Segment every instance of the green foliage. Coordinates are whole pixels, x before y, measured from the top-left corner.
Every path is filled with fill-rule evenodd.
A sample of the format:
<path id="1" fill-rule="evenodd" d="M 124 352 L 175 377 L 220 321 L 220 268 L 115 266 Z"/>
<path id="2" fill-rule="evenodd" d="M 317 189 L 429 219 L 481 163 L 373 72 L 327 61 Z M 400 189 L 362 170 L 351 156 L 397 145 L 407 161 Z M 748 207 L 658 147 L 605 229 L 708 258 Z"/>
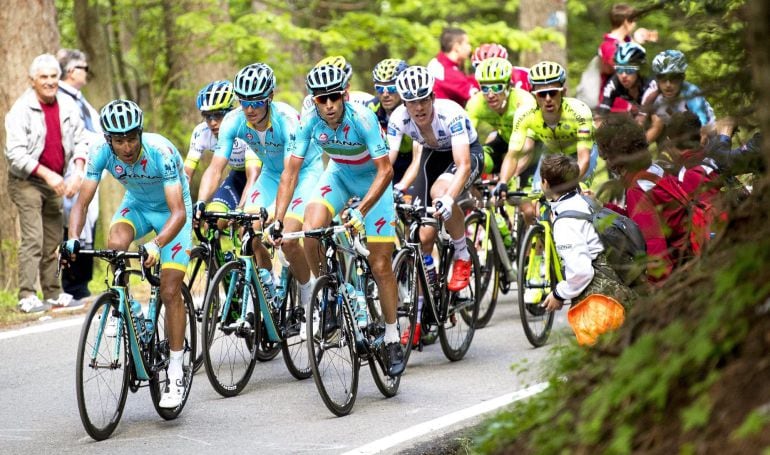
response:
<path id="1" fill-rule="evenodd" d="M 747 416 L 739 428 L 738 428 L 731 434 L 730 438 L 735 440 L 748 438 L 762 433 L 762 432 L 767 430 L 770 425 L 770 409 L 766 406 L 761 406 L 763 407 L 751 411 Z"/>

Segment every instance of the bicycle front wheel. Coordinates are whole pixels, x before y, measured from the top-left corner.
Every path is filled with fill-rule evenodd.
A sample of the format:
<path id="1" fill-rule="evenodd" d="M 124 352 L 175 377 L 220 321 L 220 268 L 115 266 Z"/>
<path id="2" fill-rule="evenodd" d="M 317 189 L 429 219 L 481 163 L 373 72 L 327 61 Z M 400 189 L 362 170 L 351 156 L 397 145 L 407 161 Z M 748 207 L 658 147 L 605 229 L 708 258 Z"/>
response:
<path id="1" fill-rule="evenodd" d="M 337 416 L 343 416 L 349 414 L 355 402 L 358 384 L 360 360 L 355 351 L 351 318 L 338 299 L 337 286 L 329 276 L 320 276 L 314 285 L 311 303 L 311 314 L 317 314 L 317 321 L 315 316 L 307 317 L 308 350 L 314 381 L 321 397 L 328 409 Z"/>
<path id="2" fill-rule="evenodd" d="M 252 283 L 246 283 L 244 264 L 237 259 L 221 266 L 210 283 L 204 306 L 204 333 L 203 352 L 207 375 L 212 386 L 221 396 L 230 397 L 239 394 L 249 381 L 256 363 L 256 353 L 258 342 L 255 324 L 260 321 L 239 321 L 246 290 L 248 292 L 250 301 L 255 303 L 255 290 Z M 260 309 L 252 304 L 253 314 L 257 314 Z"/>
<path id="3" fill-rule="evenodd" d="M 491 223 L 488 231 L 486 227 L 486 212 L 473 211 L 465 218 L 466 236 L 472 243 L 474 249 L 477 253 L 479 264 L 480 285 L 479 290 L 480 297 L 479 312 L 475 327 L 477 329 L 482 328 L 488 324 L 495 310 L 500 290 L 500 273 L 498 273 L 498 261 L 491 234 L 493 229 L 498 228 Z"/>
<path id="4" fill-rule="evenodd" d="M 307 310 L 301 307 L 298 283 L 289 272 L 285 285 L 286 293 L 282 307 L 281 323 L 283 330 L 283 340 L 281 344 L 283 358 L 288 370 L 295 378 L 300 380 L 310 378 L 312 374 L 307 347 L 307 337 L 301 337 L 301 325 L 305 323 L 305 319 L 308 315 L 304 312 Z"/>
<path id="5" fill-rule="evenodd" d="M 418 305 L 418 287 L 417 270 L 414 251 L 410 249 L 402 249 L 396 256 L 393 262 L 393 269 L 396 280 L 398 305 L 397 310 L 398 325 L 402 334 L 402 340 L 406 341 L 404 348 L 404 363 L 407 364 L 411 353 L 414 346 L 418 345 L 420 341 L 417 337 L 416 333 Z M 409 334 L 404 337 L 403 333 Z"/>
<path id="6" fill-rule="evenodd" d="M 105 293 L 98 297 L 85 319 L 81 332 L 77 354 L 76 389 L 78 408 L 81 420 L 87 433 L 95 440 L 105 440 L 111 435 L 121 419 L 128 391 L 130 358 L 126 349 L 125 330 L 117 330 L 121 325 L 120 318 L 113 316 L 113 311 L 117 311 L 118 303 L 113 294 Z"/>
<path id="7" fill-rule="evenodd" d="M 170 352 L 166 316 L 166 306 L 159 298 L 157 309 L 156 327 L 150 353 L 152 377 L 150 379 L 150 392 L 153 404 L 158 414 L 165 420 L 176 419 L 183 409 L 190 393 L 194 372 L 194 363 L 197 344 L 197 334 L 194 305 L 187 287 L 183 283 L 181 287 L 182 303 L 184 309 L 185 331 L 183 343 L 183 355 L 182 360 L 184 391 L 181 403 L 174 409 L 159 407 L 161 396 L 169 382 L 167 371 L 168 364 L 170 360 Z"/>
<path id="8" fill-rule="evenodd" d="M 550 333 L 554 318 L 554 312 L 547 313 L 540 305 L 551 290 L 548 284 L 553 285 L 554 273 L 545 273 L 545 229 L 539 224 L 531 227 L 527 232 L 521 245 L 519 261 L 518 290 L 518 305 L 521 320 L 526 337 L 534 347 L 540 347 L 546 343 Z"/>
<path id="9" fill-rule="evenodd" d="M 442 293 L 446 300 L 440 304 L 446 308 L 446 316 L 439 325 L 439 337 L 442 350 L 447 358 L 451 361 L 461 360 L 467 352 L 471 344 L 475 331 L 479 311 L 480 289 L 481 284 L 479 260 L 470 239 L 466 239 L 467 246 L 471 261 L 471 273 L 468 286 L 457 292 L 448 292 Z"/>
<path id="10" fill-rule="evenodd" d="M 204 302 L 208 285 L 210 279 L 216 271 L 209 268 L 209 250 L 205 246 L 199 245 L 194 247 L 190 255 L 190 260 L 185 278 L 185 282 L 190 292 L 195 312 L 196 326 L 198 331 L 196 340 L 203 341 L 203 310 Z M 196 373 L 203 364 L 202 343 L 199 343 L 194 362 L 194 370 Z"/>

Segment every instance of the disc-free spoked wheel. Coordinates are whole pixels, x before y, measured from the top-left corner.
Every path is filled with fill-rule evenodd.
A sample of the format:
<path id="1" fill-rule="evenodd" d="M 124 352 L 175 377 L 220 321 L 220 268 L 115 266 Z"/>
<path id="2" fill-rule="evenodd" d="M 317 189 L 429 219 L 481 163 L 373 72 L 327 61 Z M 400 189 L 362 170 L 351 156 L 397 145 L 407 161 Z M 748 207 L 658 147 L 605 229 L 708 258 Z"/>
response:
<path id="1" fill-rule="evenodd" d="M 545 264 L 545 229 L 540 225 L 534 225 L 527 232 L 521 245 L 519 261 L 518 292 L 518 302 L 520 317 L 525 334 L 530 343 L 535 347 L 544 346 L 549 336 L 554 318 L 554 312 L 549 313 L 540 305 L 550 291 L 550 288 L 543 288 L 546 279 L 552 284 L 555 274 L 551 272 L 546 277 Z"/>
<path id="2" fill-rule="evenodd" d="M 495 310 L 500 290 L 500 277 L 498 271 L 498 261 L 493 243 L 492 230 L 496 228 L 490 224 L 489 230 L 486 229 L 486 212 L 473 211 L 465 218 L 466 236 L 471 241 L 479 259 L 480 277 L 479 296 L 480 294 L 479 313 L 475 327 L 477 329 L 482 328 L 488 324 Z M 491 219 L 490 223 L 495 221 Z"/>

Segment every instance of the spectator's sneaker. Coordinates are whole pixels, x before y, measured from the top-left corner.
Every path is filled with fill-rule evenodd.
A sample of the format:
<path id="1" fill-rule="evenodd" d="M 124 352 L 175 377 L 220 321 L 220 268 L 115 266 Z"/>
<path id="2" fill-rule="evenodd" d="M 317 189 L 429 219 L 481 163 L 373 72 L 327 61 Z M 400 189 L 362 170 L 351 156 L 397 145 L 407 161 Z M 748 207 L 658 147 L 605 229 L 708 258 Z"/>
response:
<path id="1" fill-rule="evenodd" d="M 405 368 L 404 355 L 403 348 L 399 342 L 392 342 L 384 345 L 384 357 L 385 363 L 388 368 L 388 375 L 392 377 L 396 377 L 401 375 Z"/>
<path id="2" fill-rule="evenodd" d="M 66 294 L 60 294 L 58 299 L 52 305 L 52 311 L 57 312 L 63 312 L 76 310 L 84 307 L 84 299 L 74 299 L 72 295 Z"/>
<path id="3" fill-rule="evenodd" d="M 412 344 L 413 348 L 414 347 L 418 346 L 421 336 L 421 323 L 418 322 L 415 327 L 415 332 Z M 409 339 L 410 327 L 408 327 L 407 330 L 403 331 L 400 341 L 401 345 L 406 346 Z"/>
<path id="4" fill-rule="evenodd" d="M 448 290 L 452 292 L 457 292 L 468 286 L 471 273 L 471 260 L 455 259 L 453 266 L 452 276 L 447 286 Z"/>
<path id="5" fill-rule="evenodd" d="M 48 309 L 48 306 L 41 301 L 36 295 L 33 294 L 21 299 L 18 304 L 20 311 L 27 313 L 34 313 L 44 311 Z"/>
<path id="6" fill-rule="evenodd" d="M 167 409 L 173 409 L 179 406 L 182 401 L 184 393 L 184 383 L 182 379 L 177 379 L 171 382 L 175 384 L 168 384 L 162 395 L 158 406 Z"/>
<path id="7" fill-rule="evenodd" d="M 73 295 L 66 293 L 60 293 L 56 299 L 47 299 L 46 302 L 48 304 L 52 306 L 50 307 L 64 306 L 68 305 L 73 299 Z"/>

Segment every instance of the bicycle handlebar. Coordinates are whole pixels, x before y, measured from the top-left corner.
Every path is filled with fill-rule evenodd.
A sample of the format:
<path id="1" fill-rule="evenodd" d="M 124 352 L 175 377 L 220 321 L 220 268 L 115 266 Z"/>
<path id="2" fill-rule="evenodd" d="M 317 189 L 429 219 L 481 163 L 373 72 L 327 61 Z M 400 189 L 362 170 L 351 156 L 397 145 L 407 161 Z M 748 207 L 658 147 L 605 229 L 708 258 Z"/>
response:
<path id="1" fill-rule="evenodd" d="M 349 228 L 344 225 L 334 226 L 314 229 L 305 231 L 300 231 L 285 233 L 282 236 L 284 240 L 298 239 L 307 237 L 321 239 L 319 238 L 329 237 L 341 233 L 349 233 Z M 364 257 L 369 257 L 370 252 L 362 243 L 359 235 L 353 237 L 353 247 L 358 254 Z"/>
<path id="2" fill-rule="evenodd" d="M 264 207 L 260 209 L 259 213 L 245 213 L 241 211 L 234 211 L 220 212 L 206 211 L 202 212 L 200 219 L 205 221 L 210 225 L 216 223 L 219 219 L 232 220 L 243 224 L 244 223 L 257 221 L 266 222 L 268 218 L 267 210 Z M 201 231 L 202 223 L 198 223 L 194 230 L 195 234 L 199 241 L 204 242 L 206 238 Z"/>
<path id="3" fill-rule="evenodd" d="M 83 255 L 97 257 L 106 260 L 112 264 L 113 263 L 125 259 L 139 259 L 142 264 L 140 268 L 142 273 L 142 278 L 147 280 L 153 286 L 160 286 L 160 277 L 154 274 L 150 268 L 144 267 L 143 263 L 147 256 L 147 252 L 145 251 L 144 247 L 140 246 L 138 251 L 130 251 L 111 249 L 82 249 L 77 252 L 77 255 Z M 61 261 L 59 261 L 59 267 L 61 267 Z"/>

